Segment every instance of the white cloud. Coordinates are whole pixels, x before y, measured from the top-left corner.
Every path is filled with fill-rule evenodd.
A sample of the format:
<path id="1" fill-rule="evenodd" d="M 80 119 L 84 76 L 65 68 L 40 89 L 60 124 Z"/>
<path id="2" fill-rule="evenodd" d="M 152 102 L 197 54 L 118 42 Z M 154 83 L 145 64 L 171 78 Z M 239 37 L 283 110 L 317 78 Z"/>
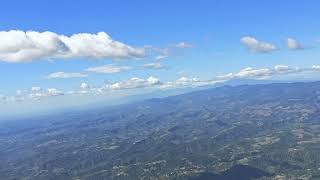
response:
<path id="1" fill-rule="evenodd" d="M 234 78 L 234 73 L 228 73 L 223 75 L 219 75 L 215 78 L 219 79 L 224 80 L 229 80 L 233 78 Z"/>
<path id="2" fill-rule="evenodd" d="M 44 89 L 40 87 L 32 87 L 30 91 L 22 92 L 21 91 L 17 92 L 17 95 L 21 97 L 27 98 L 34 99 L 38 100 L 45 97 L 58 96 L 64 95 L 65 94 L 61 91 L 55 88 L 52 88 Z"/>
<path id="3" fill-rule="evenodd" d="M 109 82 L 100 86 L 93 86 L 89 85 L 86 83 L 81 83 L 79 89 L 74 91 L 70 91 L 65 94 L 68 94 L 72 95 L 93 94 L 98 95 L 108 93 L 112 93 L 112 92 L 120 90 L 145 88 L 154 87 L 161 85 L 162 83 L 159 79 L 152 76 L 148 77 L 150 78 L 144 79 L 136 77 L 135 77 L 125 80 L 111 83 Z"/>
<path id="4" fill-rule="evenodd" d="M 162 60 L 168 57 L 167 55 L 160 55 L 156 56 L 155 60 L 160 61 L 158 60 Z"/>
<path id="5" fill-rule="evenodd" d="M 191 78 L 184 76 L 181 77 L 176 80 L 164 82 L 155 77 L 151 76 L 146 79 L 135 77 L 125 80 L 117 82 L 108 82 L 105 84 L 98 86 L 90 85 L 86 83 L 81 83 L 78 89 L 71 91 L 64 92 L 55 88 L 50 88 L 46 89 L 36 86 L 33 87 L 28 90 L 18 90 L 15 96 L 10 96 L 0 95 L 0 102 L 18 101 L 35 100 L 40 100 L 44 98 L 57 96 L 68 95 L 74 95 L 89 94 L 98 95 L 107 93 L 111 93 L 115 92 L 119 90 L 123 90 L 151 88 L 167 89 L 187 87 L 196 87 L 206 85 L 211 85 L 219 82 L 223 82 L 234 79 L 264 79 L 268 78 L 284 76 L 289 75 L 295 75 L 301 73 L 320 73 L 320 65 L 314 65 L 308 68 L 293 68 L 286 65 L 277 65 L 271 68 L 256 68 L 248 67 L 236 72 L 214 77 L 208 80 L 201 80 L 197 78 Z"/>
<path id="6" fill-rule="evenodd" d="M 90 89 L 90 86 L 86 83 L 81 83 L 80 86 L 81 89 Z"/>
<path id="7" fill-rule="evenodd" d="M 257 78 L 261 77 L 261 78 L 265 77 L 270 76 L 272 72 L 271 71 L 270 69 L 266 68 L 259 69 L 255 69 L 250 67 L 246 68 L 245 68 L 241 70 L 237 73 L 235 75 L 236 77 L 241 78 L 249 78 L 253 77 Z"/>
<path id="8" fill-rule="evenodd" d="M 87 77 L 88 75 L 83 73 L 71 72 L 72 73 L 62 72 L 55 72 L 53 73 L 52 73 L 46 76 L 47 79 L 54 79 L 65 78 L 63 79 L 70 78 L 78 78 Z"/>
<path id="9" fill-rule="evenodd" d="M 241 38 L 240 42 L 247 47 L 250 51 L 260 53 L 268 53 L 277 50 L 276 46 L 270 43 L 264 42 L 259 41 L 253 37 L 247 36 Z"/>
<path id="10" fill-rule="evenodd" d="M 161 81 L 159 79 L 152 76 L 148 77 L 150 78 L 145 79 L 134 77 L 130 79 L 111 84 L 110 88 L 114 90 L 124 89 L 128 89 L 143 88 L 156 86 L 161 84 Z"/>
<path id="11" fill-rule="evenodd" d="M 191 48 L 192 46 L 192 45 L 185 42 L 181 42 L 177 44 L 174 46 L 177 48 L 185 49 L 186 48 Z"/>
<path id="12" fill-rule="evenodd" d="M 131 70 L 132 68 L 128 66 L 118 66 L 111 64 L 107 65 L 106 65 L 94 67 L 87 68 L 86 71 L 98 73 L 102 73 L 107 74 L 117 73 L 125 71 Z"/>
<path id="13" fill-rule="evenodd" d="M 286 65 L 275 65 L 274 69 L 277 71 L 286 71 L 290 69 L 290 67 Z"/>
<path id="14" fill-rule="evenodd" d="M 263 68 L 257 69 L 250 67 L 245 68 L 235 73 L 229 73 L 221 76 L 217 76 L 217 79 L 227 80 L 236 79 L 264 79 L 272 77 L 272 76 L 283 75 L 295 74 L 300 73 L 305 71 L 309 71 L 312 69 L 310 68 L 301 69 L 297 68 L 292 68 L 286 65 L 277 65 L 273 67 L 275 68 Z"/>
<path id="15" fill-rule="evenodd" d="M 61 91 L 55 88 L 48 88 L 47 90 L 47 94 L 46 92 L 47 96 L 57 96 L 65 94 Z"/>
<path id="16" fill-rule="evenodd" d="M 143 57 L 145 53 L 143 48 L 135 48 L 120 42 L 113 40 L 106 32 L 100 32 L 96 34 L 84 33 L 74 34 L 70 36 L 62 35 L 47 31 L 45 32 L 28 31 L 26 32 L 18 30 L 11 30 L 9 31 L 0 31 L 0 61 L 15 63 L 22 62 L 28 62 L 39 59 L 72 58 L 82 58 L 82 57 L 98 59 L 111 58 L 136 58 Z"/>
<path id="17" fill-rule="evenodd" d="M 312 69 L 316 70 L 320 70 L 320 65 L 314 65 L 313 64 Z"/>
<path id="18" fill-rule="evenodd" d="M 255 69 L 251 67 L 246 67 L 248 68 L 241 69 L 239 72 L 235 73 L 229 73 L 225 75 L 219 76 L 216 77 L 219 79 L 223 79 L 227 80 L 234 79 L 238 79 L 255 78 L 264 78 L 269 77 L 272 73 L 272 71 L 270 69 L 266 68 L 259 69 Z"/>
<path id="19" fill-rule="evenodd" d="M 311 68 L 306 68 L 302 69 L 298 68 L 292 68 L 286 65 L 278 65 L 274 66 L 274 68 L 273 73 L 277 75 L 278 74 L 289 74 L 298 73 L 309 70 Z"/>
<path id="20" fill-rule="evenodd" d="M 192 82 L 199 82 L 199 79 L 198 78 L 194 78 L 180 77 L 180 78 L 176 80 L 176 83 L 180 84 L 184 84 Z"/>
<path id="21" fill-rule="evenodd" d="M 69 91 L 69 94 L 88 94 L 86 93 L 93 92 L 91 91 L 95 89 L 93 88 L 88 84 L 83 82 L 83 83 L 80 84 L 80 90 L 79 91 L 75 91 L 71 93 Z"/>
<path id="22" fill-rule="evenodd" d="M 166 67 L 162 65 L 161 62 L 162 60 L 168 57 L 168 55 L 159 55 L 155 57 L 155 61 L 151 63 L 144 64 L 143 67 L 149 69 L 163 69 Z"/>
<path id="23" fill-rule="evenodd" d="M 143 65 L 144 68 L 151 69 L 162 69 L 166 67 L 162 65 L 160 61 L 156 61 L 152 63 L 150 63 Z"/>
<path id="24" fill-rule="evenodd" d="M 288 38 L 286 42 L 286 44 L 288 48 L 288 49 L 295 50 L 299 50 L 304 49 L 302 45 L 296 40 L 292 38 Z"/>
<path id="25" fill-rule="evenodd" d="M 184 76 L 182 77 L 181 77 L 174 81 L 170 81 L 162 84 L 161 87 L 162 89 L 175 88 L 190 86 L 196 86 L 208 84 L 211 82 L 207 81 L 201 81 L 197 78 L 189 78 Z"/>
<path id="26" fill-rule="evenodd" d="M 31 87 L 31 92 L 38 92 L 42 90 L 42 88 L 40 87 Z"/>

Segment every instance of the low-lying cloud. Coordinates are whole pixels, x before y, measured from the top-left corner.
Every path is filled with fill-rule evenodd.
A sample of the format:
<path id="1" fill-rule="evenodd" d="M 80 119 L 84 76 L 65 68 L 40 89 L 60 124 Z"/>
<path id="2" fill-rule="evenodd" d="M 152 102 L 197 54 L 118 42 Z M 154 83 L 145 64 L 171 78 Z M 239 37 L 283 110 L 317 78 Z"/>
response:
<path id="1" fill-rule="evenodd" d="M 277 65 L 271 68 L 256 68 L 250 67 L 244 68 L 237 72 L 228 73 L 223 75 L 220 75 L 208 80 L 201 80 L 197 78 L 191 78 L 184 76 L 177 79 L 173 81 L 163 81 L 153 76 L 146 78 L 133 77 L 128 79 L 116 82 L 109 82 L 99 86 L 90 85 L 86 83 L 81 83 L 78 89 L 71 91 L 67 91 L 65 92 L 56 88 L 50 88 L 32 87 L 31 89 L 23 91 L 18 90 L 15 96 L 0 95 L 0 102 L 17 101 L 22 101 L 30 99 L 35 100 L 39 100 L 43 98 L 58 96 L 68 95 L 85 94 L 96 94 L 111 93 L 114 91 L 135 89 L 154 88 L 163 89 L 167 89 L 187 87 L 196 87 L 206 85 L 210 85 L 236 79 L 256 79 L 260 80 L 289 75 L 296 75 L 304 73 L 316 73 L 320 72 L 320 65 L 314 65 L 311 67 L 306 68 L 290 67 L 286 65 Z"/>
<path id="2" fill-rule="evenodd" d="M 145 79 L 140 78 L 136 77 L 131 78 L 127 80 L 126 80 L 111 84 L 110 87 L 110 88 L 114 90 L 121 89 L 130 89 L 143 88 L 156 86 L 161 84 L 161 82 L 158 78 L 151 76 L 149 78 Z"/>
<path id="3" fill-rule="evenodd" d="M 238 72 L 225 74 L 226 75 L 217 76 L 217 79 L 225 80 L 238 79 L 265 79 L 270 78 L 274 76 L 286 75 L 303 73 L 312 72 L 320 72 L 320 66 L 318 65 L 313 65 L 312 67 L 308 68 L 299 68 L 297 67 L 293 68 L 286 65 L 277 65 L 272 68 L 256 68 L 248 67 L 243 69 Z"/>

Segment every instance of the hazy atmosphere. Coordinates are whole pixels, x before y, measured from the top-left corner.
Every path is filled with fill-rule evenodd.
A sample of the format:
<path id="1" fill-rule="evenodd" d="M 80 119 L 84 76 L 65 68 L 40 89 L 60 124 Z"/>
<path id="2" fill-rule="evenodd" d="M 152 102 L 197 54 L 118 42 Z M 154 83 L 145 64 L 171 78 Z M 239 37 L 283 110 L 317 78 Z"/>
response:
<path id="1" fill-rule="evenodd" d="M 139 1 L 135 2 L 119 1 L 76 1 L 30 1 L 26 2 L 4 1 L 0 12 L 0 57 L 1 81 L 0 96 L 1 112 L 19 113 L 19 111 L 29 111 L 83 104 L 102 99 L 118 101 L 109 97 L 130 95 L 147 91 L 158 90 L 164 91 L 168 89 L 213 84 L 233 79 L 318 80 L 320 71 L 319 60 L 319 25 L 318 1 L 311 1 L 307 3 L 283 1 L 250 1 L 199 1 L 195 2 L 171 1 Z"/>
<path id="2" fill-rule="evenodd" d="M 303 1 L 285 0 L 137 0 L 133 1 L 117 0 L 30 0 L 26 1 L 2 0 L 0 7 L 0 180 L 320 180 L 320 170 L 320 1 L 314 0 Z"/>

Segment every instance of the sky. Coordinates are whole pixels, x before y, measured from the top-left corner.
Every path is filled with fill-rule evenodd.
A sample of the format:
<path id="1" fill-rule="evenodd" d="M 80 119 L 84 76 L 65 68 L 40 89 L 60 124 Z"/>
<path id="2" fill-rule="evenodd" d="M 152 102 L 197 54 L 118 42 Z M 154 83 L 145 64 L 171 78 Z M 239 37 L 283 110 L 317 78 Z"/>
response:
<path id="1" fill-rule="evenodd" d="M 0 9 L 0 112 L 16 113 L 24 109 L 25 111 L 47 107 L 63 107 L 68 104 L 84 104 L 105 98 L 110 100 L 138 93 L 143 93 L 158 89 L 162 90 L 182 87 L 207 85 L 234 79 L 276 79 L 319 80 L 320 76 L 320 24 L 319 1 L 313 0 L 306 1 L 250 0 L 207 0 L 189 1 L 175 0 L 150 1 L 144 0 L 130 1 L 116 0 L 105 1 L 93 0 L 89 1 L 41 0 L 18 1 L 14 0 L 3 0 Z"/>

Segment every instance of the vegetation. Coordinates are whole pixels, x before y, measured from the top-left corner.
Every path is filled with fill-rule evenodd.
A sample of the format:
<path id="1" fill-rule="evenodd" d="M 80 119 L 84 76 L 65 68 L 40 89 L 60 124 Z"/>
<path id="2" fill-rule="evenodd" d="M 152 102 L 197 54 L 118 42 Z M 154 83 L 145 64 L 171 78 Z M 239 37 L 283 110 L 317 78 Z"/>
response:
<path id="1" fill-rule="evenodd" d="M 109 179 L 115 180 L 156 179 L 189 179 L 193 180 L 208 179 L 218 180 L 225 179 L 258 179 L 263 180 L 278 179 L 320 179 L 320 124 L 319 120 L 320 110 L 320 81 L 310 83 L 303 83 L 256 85 L 226 86 L 160 99 L 152 99 L 136 103 L 92 110 L 84 112 L 68 112 L 57 115 L 45 116 L 30 119 L 0 122 L 0 171 L 1 179 L 88 179 L 92 180 Z"/>

